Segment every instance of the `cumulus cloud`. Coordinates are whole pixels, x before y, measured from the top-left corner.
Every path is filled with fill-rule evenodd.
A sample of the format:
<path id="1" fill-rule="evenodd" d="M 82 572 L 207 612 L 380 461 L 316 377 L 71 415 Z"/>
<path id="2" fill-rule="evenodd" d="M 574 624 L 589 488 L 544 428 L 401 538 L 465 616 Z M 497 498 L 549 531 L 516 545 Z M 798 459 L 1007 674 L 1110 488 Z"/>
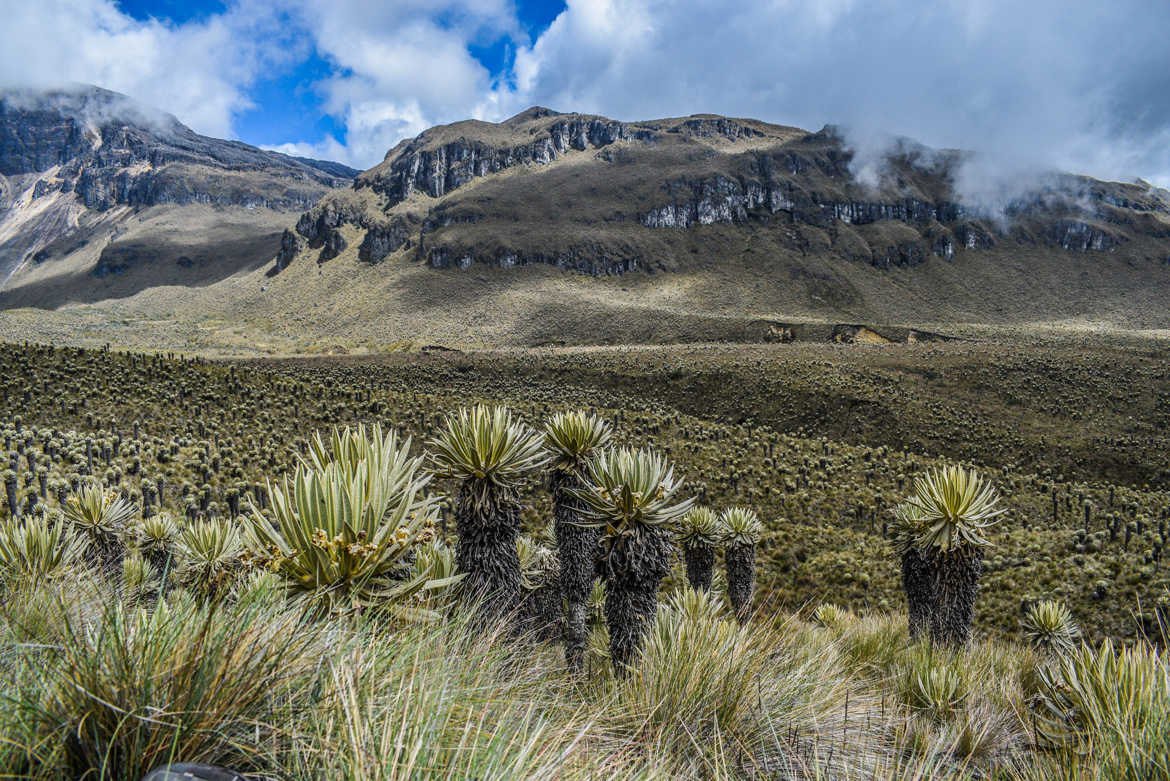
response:
<path id="1" fill-rule="evenodd" d="M 536 103 L 564 111 L 595 112 L 626 120 L 715 112 L 813 128 L 838 123 L 857 152 L 856 174 L 875 182 L 892 139 L 905 135 L 935 147 L 972 150 L 958 180 L 970 202 L 1000 201 L 1031 174 L 1059 168 L 1106 178 L 1142 177 L 1170 186 L 1170 51 L 1163 39 L 1170 26 L 1170 5 L 1142 0 L 942 0 L 931 4 L 906 0 L 779 0 L 734 4 L 716 0 L 572 0 L 546 31 L 530 40 L 511 0 L 276 0 L 236 0 L 221 14 L 182 25 L 133 21 L 107 0 L 48 0 L 13 6 L 0 33 L 0 79 L 30 83 L 50 78 L 98 83 L 165 109 L 204 133 L 231 136 L 233 116 L 250 106 L 249 88 L 261 74 L 279 73 L 313 53 L 330 65 L 330 74 L 312 85 L 326 112 L 345 128 L 344 138 L 291 138 L 277 149 L 369 167 L 397 142 L 433 125 L 472 117 L 496 121 Z M 513 54 L 504 73 L 491 73 L 470 50 L 502 42 Z"/>
<path id="2" fill-rule="evenodd" d="M 328 156 L 363 168 L 375 164 L 396 141 L 416 135 L 431 125 L 471 118 L 495 120 L 522 98 L 510 87 L 507 74 L 493 74 L 471 54 L 469 46 L 490 44 L 503 39 L 513 46 L 528 44 L 510 0 L 409 0 L 373 4 L 360 0 L 301 0 L 289 9 L 297 24 L 311 35 L 318 54 L 334 66 L 335 74 L 314 86 L 324 99 L 325 109 L 346 127 L 346 144 L 329 137 L 317 142 L 300 141 L 271 148 L 319 157 Z"/>
<path id="3" fill-rule="evenodd" d="M 974 150 L 958 184 L 971 200 L 1001 201 L 1009 181 L 1027 182 L 1023 174 L 1051 169 L 1072 170 L 1109 178 L 1148 177 L 1170 182 L 1170 49 L 1163 38 L 1170 27 L 1170 6 L 1145 0 L 943 0 L 935 4 L 897 0 L 839 0 L 728 4 L 711 0 L 572 0 L 564 13 L 534 45 L 517 56 L 518 85 L 535 101 L 632 118 L 710 111 L 817 128 L 826 123 L 840 124 L 858 154 L 855 172 L 872 180 L 893 136 L 909 136 L 934 146 Z"/>
<path id="4" fill-rule="evenodd" d="M 35 3 L 6 4 L 4 24 L 0 26 L 0 86 L 50 87 L 68 83 L 97 84 L 173 114 L 198 131 L 211 135 L 231 137 L 233 115 L 252 106 L 246 90 L 265 69 L 279 67 L 297 54 L 296 44 L 281 38 L 280 19 L 259 0 L 235 3 L 225 13 L 180 26 L 157 21 L 137 21 L 122 13 L 111 0 L 41 0 Z"/>

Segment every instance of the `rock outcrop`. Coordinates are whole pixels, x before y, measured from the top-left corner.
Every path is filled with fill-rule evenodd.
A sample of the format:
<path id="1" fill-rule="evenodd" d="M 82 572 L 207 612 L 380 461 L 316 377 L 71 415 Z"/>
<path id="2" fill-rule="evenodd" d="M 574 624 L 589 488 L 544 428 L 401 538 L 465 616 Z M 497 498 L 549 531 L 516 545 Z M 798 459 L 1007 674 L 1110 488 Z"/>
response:
<path id="1" fill-rule="evenodd" d="M 426 251 L 425 255 L 428 265 L 436 269 L 466 269 L 476 264 L 502 268 L 510 268 L 535 265 L 546 265 L 588 276 L 605 276 L 618 275 L 640 270 L 653 270 L 641 258 L 634 256 L 623 256 L 599 247 L 586 245 L 570 247 L 556 252 L 504 249 L 493 251 L 485 251 L 468 248 L 435 247 Z"/>
<path id="2" fill-rule="evenodd" d="M 460 137 L 432 149 L 424 135 L 412 142 L 386 163 L 358 177 L 354 188 L 368 187 L 386 197 L 388 205 L 393 206 L 418 191 L 436 199 L 476 178 L 487 176 L 518 165 L 550 163 L 571 150 L 584 151 L 591 148 L 600 148 L 617 141 L 632 138 L 647 140 L 653 138 L 653 131 L 633 129 L 622 123 L 595 117 L 575 117 L 554 122 L 541 137 L 517 146 L 495 147 L 473 138 Z"/>
<path id="3" fill-rule="evenodd" d="M 276 258 L 276 271 L 278 272 L 286 268 L 296 256 L 303 248 L 303 243 L 297 234 L 293 231 L 289 229 L 284 229 L 281 239 L 281 246 Z"/>
<path id="4" fill-rule="evenodd" d="M 803 254 L 827 252 L 883 270 L 918 267 L 933 258 L 953 263 L 965 253 L 990 250 L 1006 242 L 1091 252 L 1114 251 L 1134 236 L 1170 238 L 1170 199 L 1135 187 L 1072 177 L 1055 177 L 1028 199 L 1011 204 L 994 219 L 963 207 L 952 185 L 961 154 L 928 150 L 907 141 L 892 148 L 878 183 L 861 184 L 852 173 L 853 153 L 835 127 L 813 132 L 709 115 L 632 123 L 534 108 L 500 124 L 467 121 L 434 128 L 391 149 L 382 163 L 357 177 L 351 191 L 330 194 L 301 217 L 296 230 L 324 259 L 335 254 L 342 225 L 363 231 L 358 257 L 375 263 L 402 249 L 414 250 L 408 257 L 437 269 L 461 269 L 477 264 L 499 267 L 549 265 L 589 275 L 684 268 L 677 252 L 726 226 L 773 231 L 786 246 Z M 684 231 L 686 239 L 656 237 L 664 231 Z"/>

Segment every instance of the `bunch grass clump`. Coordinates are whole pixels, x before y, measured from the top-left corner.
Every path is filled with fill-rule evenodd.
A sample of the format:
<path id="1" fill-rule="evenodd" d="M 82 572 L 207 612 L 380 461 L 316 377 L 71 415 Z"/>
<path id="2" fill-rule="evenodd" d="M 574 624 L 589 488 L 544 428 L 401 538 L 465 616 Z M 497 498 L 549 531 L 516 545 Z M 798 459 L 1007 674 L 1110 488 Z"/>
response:
<path id="1" fill-rule="evenodd" d="M 623 688 L 621 698 L 627 708 L 649 719 L 649 727 L 660 732 L 663 740 L 679 740 L 674 749 L 686 753 L 687 731 L 702 732 L 712 729 L 726 736 L 741 735 L 753 729 L 753 698 L 750 694 L 769 661 L 760 634 L 742 629 L 723 612 L 717 599 L 705 592 L 687 588 L 668 598 L 646 634 L 641 656 L 630 684 Z"/>
<path id="2" fill-rule="evenodd" d="M 60 600 L 41 605 L 52 613 L 52 634 L 22 656 L 18 669 L 7 669 L 5 676 L 19 676 L 20 688 L 10 690 L 0 714 L 0 732 L 6 736 L 6 771 L 46 778 L 140 778 L 153 768 L 170 761 L 217 763 L 228 761 L 239 767 L 271 765 L 275 719 L 286 719 L 291 712 L 280 709 L 308 705 L 309 691 L 300 686 L 319 662 L 320 649 L 312 648 L 318 635 L 307 631 L 298 614 L 269 604 L 252 604 L 233 608 L 176 597 L 149 609 L 128 606 L 116 599 L 100 599 L 95 592 L 74 603 Z M 276 691 L 286 692 L 284 705 L 272 696 Z M 98 613 L 86 614 L 95 599 Z"/>

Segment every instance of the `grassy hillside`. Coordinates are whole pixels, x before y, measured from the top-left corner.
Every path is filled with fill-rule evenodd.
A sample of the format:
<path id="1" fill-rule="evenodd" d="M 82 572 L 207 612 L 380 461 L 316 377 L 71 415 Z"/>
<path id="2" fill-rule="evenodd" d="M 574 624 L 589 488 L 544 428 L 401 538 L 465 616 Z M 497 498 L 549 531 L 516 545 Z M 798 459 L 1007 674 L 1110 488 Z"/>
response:
<path id="1" fill-rule="evenodd" d="M 1109 254 L 1091 257 L 986 251 L 952 263 L 935 258 L 918 267 L 883 271 L 868 265 L 750 245 L 737 254 L 696 254 L 694 270 L 594 278 L 542 266 L 507 269 L 436 270 L 402 257 L 371 266 L 358 260 L 354 246 L 326 264 L 296 263 L 274 277 L 260 247 L 250 263 L 253 271 L 237 271 L 239 258 L 219 264 L 218 247 L 233 246 L 227 226 L 209 227 L 205 236 L 223 236 L 183 251 L 168 243 L 168 255 L 122 278 L 93 279 L 85 262 L 72 272 L 85 286 L 57 277 L 33 278 L 0 295 L 15 308 L 0 311 L 0 321 L 11 338 L 90 346 L 111 342 L 139 349 L 245 356 L 387 351 L 409 343 L 471 348 L 560 344 L 619 344 L 773 340 L 775 327 L 797 326 L 796 339 L 828 340 L 835 324 L 865 324 L 880 330 L 913 328 L 955 335 L 992 333 L 998 338 L 1029 338 L 1046 331 L 1165 331 L 1164 282 L 1170 278 L 1170 266 Z M 183 269 L 167 258 L 179 254 L 207 253 L 208 272 Z M 28 307 L 43 296 L 52 301 L 76 301 L 53 311 Z M 715 237 L 738 229 L 714 225 L 704 231 Z M 162 284 L 162 273 L 188 284 Z"/>
<path id="2" fill-rule="evenodd" d="M 166 760 L 214 762 L 263 775 L 294 778 L 690 778 L 945 779 L 1160 778 L 1170 771 L 1170 674 L 1163 651 L 1168 576 L 1161 553 L 1168 513 L 1166 486 L 1166 361 L 1148 346 L 1009 347 L 921 344 L 541 351 L 224 363 L 38 346 L 1 346 L 0 424 L 21 519 L 0 518 L 0 772 L 18 777 L 137 777 Z M 272 507 L 274 485 L 307 450 L 310 432 L 344 423 L 379 421 L 413 436 L 417 453 L 445 412 L 477 400 L 506 401 L 535 426 L 559 409 L 587 407 L 613 423 L 618 442 L 662 449 L 705 504 L 754 506 L 766 521 L 754 615 L 740 626 L 726 606 L 722 563 L 710 598 L 688 591 L 681 560 L 674 560 L 640 656 L 625 676 L 614 675 L 596 593 L 591 601 L 585 672 L 568 673 L 557 642 L 480 623 L 473 608 L 444 586 L 406 603 L 376 601 L 361 609 L 289 595 L 279 575 L 241 553 L 251 507 Z M 894 552 L 885 532 L 890 509 L 942 454 L 976 463 L 1002 493 L 1008 513 L 993 527 L 971 647 L 948 652 L 908 638 Z M 35 504 L 67 508 L 90 477 L 131 502 L 133 519 L 107 539 L 84 525 L 46 525 L 40 538 L 21 535 L 38 524 Z M 1029 646 L 1020 611 L 1043 597 L 1068 602 L 1089 644 L 1062 651 Z M 451 568 L 452 528 L 445 508 L 429 542 L 418 542 L 409 566 Z M 525 528 L 539 546 L 551 514 L 542 478 L 534 473 L 523 493 Z M 161 509 L 179 521 L 162 537 L 136 521 Z M 524 571 L 533 597 L 546 586 L 543 558 L 530 557 Z M 457 486 L 441 480 L 434 487 L 448 508 Z M 1125 374 L 1138 393 L 1110 387 Z"/>
<path id="3" fill-rule="evenodd" d="M 248 210 L 188 204 L 156 206 L 136 211 L 122 210 L 81 230 L 62 237 L 42 249 L 39 260 L 29 265 L 0 292 L 0 306 L 35 306 L 41 309 L 52 309 L 126 298 L 157 287 L 162 279 L 175 287 L 200 288 L 268 265 L 272 243 L 277 242 L 288 215 L 262 208 Z"/>
<path id="4" fill-rule="evenodd" d="M 625 124 L 594 117 L 533 111 L 498 125 L 473 121 L 433 129 L 396 147 L 382 164 L 359 176 L 353 188 L 333 191 L 296 221 L 255 209 L 258 228 L 248 233 L 228 214 L 158 215 L 152 209 L 129 221 L 129 233 L 103 233 L 82 251 L 69 248 L 12 278 L 0 294 L 0 322 L 12 337 L 94 346 L 110 342 L 131 347 L 242 356 L 385 351 L 407 342 L 462 347 L 768 341 L 791 325 L 812 340 L 823 326 L 850 325 L 963 334 L 985 325 L 1006 336 L 1014 329 L 1162 330 L 1170 327 L 1164 303 L 1170 290 L 1170 199 L 1149 187 L 1059 176 L 1001 222 L 966 214 L 950 184 L 955 154 L 930 154 L 910 144 L 890 158 L 886 178 L 872 188 L 853 180 L 849 151 L 838 135 L 708 116 Z"/>
<path id="5" fill-rule="evenodd" d="M 95 457 L 94 472 L 138 491 L 141 480 L 165 480 L 164 505 L 177 514 L 230 516 L 243 497 L 263 492 L 264 481 L 287 473 L 311 431 L 353 421 L 381 421 L 421 440 L 433 433 L 439 414 L 476 400 L 506 402 L 534 424 L 565 407 L 593 408 L 614 422 L 620 442 L 654 444 L 675 460 L 694 494 L 714 506 L 747 502 L 766 520 L 759 604 L 792 611 L 827 599 L 857 610 L 898 608 L 903 602 L 887 522 L 915 476 L 945 456 L 981 466 L 1002 489 L 1010 512 L 996 528 L 977 615 L 981 634 L 1015 636 L 1022 605 L 1053 596 L 1070 603 L 1089 637 L 1132 638 L 1154 626 L 1170 580 L 1163 551 L 1170 514 L 1165 361 L 1152 352 L 1117 348 L 1079 355 L 1062 349 L 979 351 L 961 345 L 821 346 L 790 355 L 791 344 L 771 347 L 687 348 L 661 355 L 646 351 L 610 351 L 462 354 L 426 353 L 374 361 L 351 359 L 210 365 L 90 352 L 7 349 L 2 410 L 9 429 L 19 414 L 39 459 L 41 429 L 78 431 L 46 466 L 61 481 L 86 464 L 83 440 L 110 441 L 114 432 L 125 439 L 125 450 Z M 527 525 L 537 531 L 550 517 L 547 493 L 535 486 L 525 493 Z M 23 457 L 17 459 L 21 496 L 40 488 Z"/>

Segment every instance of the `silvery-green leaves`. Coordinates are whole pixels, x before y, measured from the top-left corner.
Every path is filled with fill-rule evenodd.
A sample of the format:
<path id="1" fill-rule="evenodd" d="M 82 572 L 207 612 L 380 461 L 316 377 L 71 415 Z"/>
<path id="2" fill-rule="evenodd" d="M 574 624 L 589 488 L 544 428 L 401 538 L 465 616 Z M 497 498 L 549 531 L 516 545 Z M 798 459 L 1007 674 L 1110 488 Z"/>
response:
<path id="1" fill-rule="evenodd" d="M 69 498 L 62 509 L 63 516 L 78 529 L 92 536 L 111 537 L 121 532 L 133 518 L 136 511 L 134 505 L 123 498 L 115 491 L 105 489 L 95 481 L 80 487 L 75 496 Z"/>
<path id="2" fill-rule="evenodd" d="M 556 413 L 545 426 L 543 443 L 545 448 L 554 456 L 553 466 L 558 469 L 569 470 L 578 468 L 586 457 L 609 443 L 612 433 L 608 423 L 594 415 L 578 410 L 578 411 Z"/>
<path id="3" fill-rule="evenodd" d="M 179 573 L 180 580 L 186 584 L 195 587 L 205 593 L 220 584 L 230 572 L 238 566 L 241 553 L 243 549 L 238 528 L 230 522 L 217 520 L 198 521 L 184 529 L 178 534 L 177 547 L 182 563 Z"/>
<path id="4" fill-rule="evenodd" d="M 965 470 L 955 465 L 932 470 L 915 480 L 915 493 L 906 500 L 907 509 L 902 511 L 917 524 L 916 545 L 919 549 L 936 548 L 945 553 L 967 546 L 980 547 L 991 545 L 982 534 L 1005 509 L 996 507 L 999 500 L 998 492 L 973 470 Z"/>
<path id="5" fill-rule="evenodd" d="M 1084 750 L 1141 735 L 1155 734 L 1158 741 L 1164 741 L 1166 720 L 1170 713 L 1170 666 L 1164 653 L 1146 642 L 1126 647 L 1116 647 L 1108 637 L 1096 648 L 1084 643 L 1057 657 L 1051 665 L 1041 665 L 1038 669 L 1040 695 L 1035 700 L 1035 729 L 1038 735 L 1055 744 L 1075 745 Z M 1126 777 L 1162 777 L 1160 773 L 1147 776 L 1152 764 L 1139 762 L 1137 766 L 1146 765 L 1146 773 Z"/>
<path id="6" fill-rule="evenodd" d="M 67 575 L 80 559 L 85 545 L 84 539 L 76 535 L 59 519 L 50 519 L 47 512 L 37 512 L 30 517 L 22 519 L 10 517 L 0 522 L 0 581 L 19 580 L 34 581 Z"/>
<path id="7" fill-rule="evenodd" d="M 293 478 L 268 488 L 273 501 L 268 513 L 252 508 L 253 515 L 245 520 L 244 541 L 253 557 L 283 575 L 295 589 L 328 595 L 330 602 L 344 596 L 352 603 L 374 600 L 398 601 L 423 590 L 448 586 L 411 570 L 408 555 L 416 544 L 432 538 L 437 501 L 423 492 L 430 478 L 423 473 L 421 457 L 409 457 L 410 439 L 400 442 L 395 434 L 376 427 L 335 432 L 329 449 L 318 436 L 311 445 L 309 458 L 299 465 Z"/>
<path id="8" fill-rule="evenodd" d="M 890 527 L 892 545 L 899 554 L 904 554 L 911 550 L 916 550 L 919 537 L 925 525 L 925 519 L 917 506 L 908 502 L 903 502 L 895 507 L 893 511 L 894 521 Z"/>
<path id="9" fill-rule="evenodd" d="M 723 511 L 720 516 L 724 544 L 729 547 L 757 544 L 761 538 L 763 526 L 756 512 L 748 508 L 738 507 L 732 507 Z"/>
<path id="10" fill-rule="evenodd" d="M 1044 653 L 1063 654 L 1070 652 L 1075 648 L 1080 636 L 1080 631 L 1068 607 L 1062 602 L 1054 600 L 1043 600 L 1029 607 L 1022 621 L 1024 635 L 1032 647 Z"/>
<path id="11" fill-rule="evenodd" d="M 722 538 L 722 526 L 719 516 L 709 508 L 701 506 L 694 506 L 680 519 L 677 537 L 681 545 L 685 548 L 713 547 L 719 544 Z"/>
<path id="12" fill-rule="evenodd" d="M 661 454 L 648 449 L 608 448 L 589 459 L 584 470 L 585 486 L 568 492 L 580 502 L 579 516 L 584 523 L 601 527 L 608 537 L 626 536 L 647 528 L 671 524 L 685 514 L 693 504 L 693 498 L 676 501 L 675 497 L 682 489 L 683 481 L 675 478 L 673 468 Z"/>
<path id="13" fill-rule="evenodd" d="M 503 406 L 488 406 L 480 404 L 447 416 L 442 432 L 427 443 L 431 450 L 430 459 L 436 476 L 464 481 L 477 481 L 483 484 L 511 490 L 531 472 L 547 463 L 548 455 L 544 448 L 542 435 L 523 423 L 514 419 L 510 410 Z"/>
<path id="14" fill-rule="evenodd" d="M 181 530 L 179 523 L 169 513 L 158 513 L 140 521 L 135 528 L 135 535 L 140 546 L 145 550 L 161 550 L 166 548 L 175 541 Z"/>
<path id="15" fill-rule="evenodd" d="M 525 534 L 517 539 L 517 549 L 521 572 L 521 585 L 525 590 L 531 591 L 553 581 L 559 572 L 559 563 L 556 551 Z"/>

